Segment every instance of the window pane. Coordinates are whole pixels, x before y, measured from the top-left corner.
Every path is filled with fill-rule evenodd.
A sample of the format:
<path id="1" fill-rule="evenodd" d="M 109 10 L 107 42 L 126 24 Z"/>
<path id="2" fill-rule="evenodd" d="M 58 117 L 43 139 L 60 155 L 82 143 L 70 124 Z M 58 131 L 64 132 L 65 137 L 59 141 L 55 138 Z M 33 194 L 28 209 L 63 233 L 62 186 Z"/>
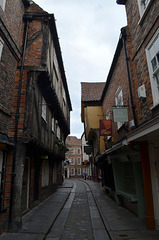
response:
<path id="1" fill-rule="evenodd" d="M 156 57 L 154 57 L 151 61 L 153 71 L 155 71 L 157 68 L 157 64 Z"/>

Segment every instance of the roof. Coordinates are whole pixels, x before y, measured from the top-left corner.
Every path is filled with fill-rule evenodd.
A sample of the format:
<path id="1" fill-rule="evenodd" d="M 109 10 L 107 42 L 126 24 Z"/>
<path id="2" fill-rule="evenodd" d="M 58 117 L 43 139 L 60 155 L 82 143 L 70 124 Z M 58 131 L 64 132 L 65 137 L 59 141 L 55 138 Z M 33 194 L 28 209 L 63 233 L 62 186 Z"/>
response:
<path id="1" fill-rule="evenodd" d="M 72 146 L 78 145 L 79 146 L 80 145 L 81 147 L 82 141 L 81 143 L 81 139 L 79 139 L 75 136 L 68 136 L 66 139 L 66 144 Z"/>
<path id="2" fill-rule="evenodd" d="M 125 5 L 126 1 L 127 0 L 117 0 L 116 2 L 118 3 L 116 4 L 120 4 Z"/>
<path id="3" fill-rule="evenodd" d="M 101 99 L 102 93 L 106 83 L 104 82 L 82 82 L 81 85 L 81 94 L 82 100 L 83 102 L 87 101 L 85 102 L 96 101 L 100 101 Z"/>

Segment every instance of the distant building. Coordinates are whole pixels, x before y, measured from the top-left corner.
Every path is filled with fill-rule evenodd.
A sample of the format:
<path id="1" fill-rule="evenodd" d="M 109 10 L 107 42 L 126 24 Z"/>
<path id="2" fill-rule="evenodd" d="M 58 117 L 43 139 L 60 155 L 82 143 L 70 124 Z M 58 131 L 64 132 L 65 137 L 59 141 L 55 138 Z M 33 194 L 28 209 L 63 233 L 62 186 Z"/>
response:
<path id="1" fill-rule="evenodd" d="M 68 136 L 66 139 L 66 143 L 68 150 L 66 153 L 65 170 L 65 177 L 68 178 L 72 177 L 77 178 L 82 177 L 82 153 L 81 149 L 82 145 L 81 139 L 76 138 L 78 137 L 72 136 Z"/>
<path id="2" fill-rule="evenodd" d="M 86 173 L 87 179 L 91 179 L 92 177 L 92 163 L 90 163 L 91 155 L 90 155 L 88 151 L 87 153 L 87 148 L 89 151 L 90 146 L 86 141 L 84 132 L 81 137 L 82 145 L 82 176 L 85 172 Z"/>

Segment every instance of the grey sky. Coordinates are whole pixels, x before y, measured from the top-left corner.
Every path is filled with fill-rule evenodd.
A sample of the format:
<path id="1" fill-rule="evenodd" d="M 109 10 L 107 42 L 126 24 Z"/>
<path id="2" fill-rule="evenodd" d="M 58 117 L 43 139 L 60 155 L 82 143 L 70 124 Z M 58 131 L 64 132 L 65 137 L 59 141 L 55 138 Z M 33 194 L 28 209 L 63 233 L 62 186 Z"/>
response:
<path id="1" fill-rule="evenodd" d="M 127 24 L 126 21 L 125 7 L 121 5 L 116 4 L 116 0 L 35 0 L 33 1 L 46 11 L 55 15 L 56 23 L 62 54 L 67 81 L 73 109 L 71 116 L 71 135 L 76 136 L 80 138 L 84 130 L 83 125 L 81 122 L 80 114 L 81 110 L 81 87 L 80 82 L 102 82 L 106 80 L 116 48 L 120 33 L 120 29 Z"/>

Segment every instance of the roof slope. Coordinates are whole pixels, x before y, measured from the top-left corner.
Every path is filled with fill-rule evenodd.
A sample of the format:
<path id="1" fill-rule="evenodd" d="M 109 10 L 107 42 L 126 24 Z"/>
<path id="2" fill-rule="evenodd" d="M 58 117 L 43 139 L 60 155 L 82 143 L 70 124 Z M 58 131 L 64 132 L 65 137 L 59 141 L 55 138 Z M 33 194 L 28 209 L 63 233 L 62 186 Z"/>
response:
<path id="1" fill-rule="evenodd" d="M 101 99 L 102 93 L 104 89 L 105 85 L 105 82 L 81 82 L 81 97 L 83 102 L 86 101 L 100 101 Z"/>
<path id="2" fill-rule="evenodd" d="M 78 145 L 78 146 L 82 144 L 81 139 L 79 139 L 75 136 L 68 136 L 66 139 L 66 144 L 71 146 L 74 145 L 72 146 Z"/>

